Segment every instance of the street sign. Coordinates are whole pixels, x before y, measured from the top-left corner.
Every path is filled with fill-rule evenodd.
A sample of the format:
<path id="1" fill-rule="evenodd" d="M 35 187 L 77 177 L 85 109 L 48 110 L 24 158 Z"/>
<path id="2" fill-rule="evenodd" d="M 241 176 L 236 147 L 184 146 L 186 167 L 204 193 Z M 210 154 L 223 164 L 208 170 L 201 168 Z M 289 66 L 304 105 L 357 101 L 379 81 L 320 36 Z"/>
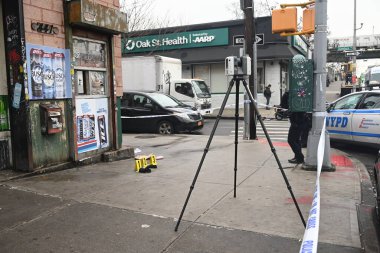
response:
<path id="1" fill-rule="evenodd" d="M 359 53 L 357 50 L 355 55 L 355 52 L 347 52 L 345 53 L 346 57 L 351 57 L 357 55 L 355 56 L 359 56 L 360 55 L 360 51 Z"/>
<path id="2" fill-rule="evenodd" d="M 256 44 L 259 45 L 264 45 L 264 34 L 260 33 L 262 34 L 256 34 Z"/>
<path id="3" fill-rule="evenodd" d="M 244 40 L 245 42 L 244 35 L 235 35 L 237 36 L 233 36 L 233 45 L 236 46 L 244 45 Z M 259 45 L 264 45 L 264 34 L 262 33 L 258 34 L 256 34 L 256 44 Z"/>
<path id="4" fill-rule="evenodd" d="M 350 51 L 354 49 L 350 46 L 346 46 L 348 47 L 337 47 L 336 50 L 339 51 Z"/>
<path id="5" fill-rule="evenodd" d="M 233 45 L 236 46 L 240 45 L 244 45 L 244 35 L 236 35 L 238 36 L 234 36 L 233 39 Z"/>

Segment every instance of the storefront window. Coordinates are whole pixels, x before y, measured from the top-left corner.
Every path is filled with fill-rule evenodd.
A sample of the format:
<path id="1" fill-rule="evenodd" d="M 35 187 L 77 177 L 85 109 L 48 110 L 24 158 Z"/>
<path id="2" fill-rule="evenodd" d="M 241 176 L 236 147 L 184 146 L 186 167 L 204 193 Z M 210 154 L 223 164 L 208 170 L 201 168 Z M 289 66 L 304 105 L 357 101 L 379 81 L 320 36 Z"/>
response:
<path id="1" fill-rule="evenodd" d="M 193 75 L 195 79 L 201 79 L 205 81 L 207 85 L 210 85 L 210 65 L 206 64 L 208 65 L 194 65 L 194 71 Z"/>
<path id="2" fill-rule="evenodd" d="M 73 38 L 73 50 L 74 56 L 73 63 L 75 71 L 75 79 L 76 91 L 77 95 L 107 95 L 107 74 L 106 70 L 107 66 L 106 58 L 106 43 L 104 42 L 91 40 L 80 38 Z"/>

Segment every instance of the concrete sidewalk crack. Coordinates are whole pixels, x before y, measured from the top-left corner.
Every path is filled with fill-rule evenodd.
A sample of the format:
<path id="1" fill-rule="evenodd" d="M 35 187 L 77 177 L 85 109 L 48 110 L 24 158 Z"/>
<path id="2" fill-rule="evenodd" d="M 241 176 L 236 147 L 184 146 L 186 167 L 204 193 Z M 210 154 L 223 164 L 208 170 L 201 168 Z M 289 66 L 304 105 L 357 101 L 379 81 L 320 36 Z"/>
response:
<path id="1" fill-rule="evenodd" d="M 64 209 L 73 205 L 78 204 L 78 202 L 70 200 L 70 201 L 62 205 L 57 206 L 51 209 L 45 211 L 40 214 L 32 219 L 27 220 L 16 224 L 10 227 L 0 230 L 0 235 L 14 230 L 18 228 L 19 227 L 30 224 L 43 218 L 50 216 L 59 212 Z"/>

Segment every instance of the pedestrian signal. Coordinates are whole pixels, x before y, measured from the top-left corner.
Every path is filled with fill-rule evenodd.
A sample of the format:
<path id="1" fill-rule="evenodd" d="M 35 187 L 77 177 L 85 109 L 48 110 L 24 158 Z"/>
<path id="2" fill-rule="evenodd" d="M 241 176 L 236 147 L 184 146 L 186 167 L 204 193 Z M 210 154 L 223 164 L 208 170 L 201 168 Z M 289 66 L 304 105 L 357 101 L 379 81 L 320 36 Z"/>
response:
<path id="1" fill-rule="evenodd" d="M 275 10 L 272 11 L 272 33 L 279 33 L 288 32 L 292 33 L 297 31 L 297 10 L 294 6 L 293 8 L 287 8 Z"/>
<path id="2" fill-rule="evenodd" d="M 272 34 L 278 34 L 278 33 L 282 36 L 289 36 L 298 35 L 313 34 L 315 31 L 315 9 L 314 7 L 315 1 L 311 1 L 306 3 L 292 4 L 281 4 L 281 9 L 273 10 L 272 13 Z M 297 7 L 305 8 L 302 19 L 303 21 L 303 27 L 301 31 L 297 31 Z"/>

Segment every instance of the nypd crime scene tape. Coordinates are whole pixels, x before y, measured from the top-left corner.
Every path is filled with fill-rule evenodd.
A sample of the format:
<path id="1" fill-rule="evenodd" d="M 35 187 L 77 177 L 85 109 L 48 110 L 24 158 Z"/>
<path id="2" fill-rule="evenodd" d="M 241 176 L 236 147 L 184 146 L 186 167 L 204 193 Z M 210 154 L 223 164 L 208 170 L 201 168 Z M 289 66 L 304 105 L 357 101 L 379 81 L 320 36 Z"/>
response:
<path id="1" fill-rule="evenodd" d="M 326 119 L 325 117 L 318 145 L 317 154 L 317 175 L 315 191 L 313 196 L 313 200 L 311 208 L 309 214 L 305 231 L 299 253 L 313 253 L 317 252 L 318 241 L 319 233 L 320 209 L 320 176 L 324 157 L 325 139 L 325 131 Z"/>
<path id="2" fill-rule="evenodd" d="M 121 118 L 126 118 L 124 119 L 131 118 L 148 118 L 165 117 L 169 117 L 175 115 L 182 116 L 180 115 L 187 116 L 188 113 L 172 113 L 174 114 L 160 115 L 155 115 L 137 116 L 121 116 Z M 287 111 L 289 109 L 282 108 L 278 106 L 273 106 L 260 103 L 258 101 L 254 100 L 257 106 L 268 108 L 270 109 Z M 239 105 L 252 103 L 251 102 L 250 100 L 244 100 L 244 102 L 240 103 L 239 104 Z M 212 111 L 215 110 L 222 108 L 220 107 L 209 108 L 208 110 Z M 237 104 L 228 104 L 230 105 L 226 105 L 225 108 L 232 107 L 233 107 Z"/>

